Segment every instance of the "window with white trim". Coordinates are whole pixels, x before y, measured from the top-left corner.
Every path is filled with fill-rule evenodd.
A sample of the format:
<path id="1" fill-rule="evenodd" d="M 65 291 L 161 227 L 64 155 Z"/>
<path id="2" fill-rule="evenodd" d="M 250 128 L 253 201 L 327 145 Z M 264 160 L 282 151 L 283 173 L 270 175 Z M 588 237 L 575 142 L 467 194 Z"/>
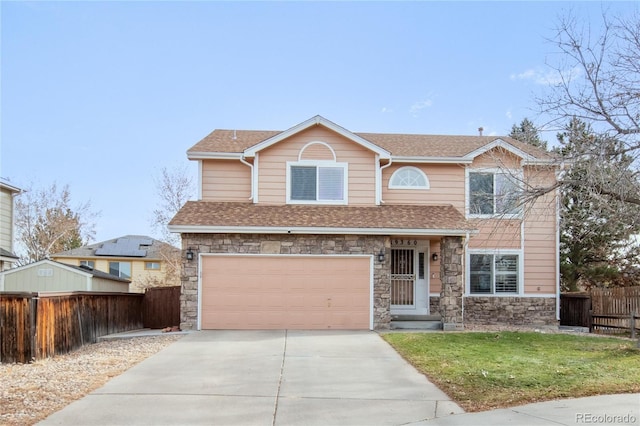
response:
<path id="1" fill-rule="evenodd" d="M 287 178 L 287 203 L 314 203 L 337 204 L 346 204 L 347 198 L 347 164 L 328 161 L 324 162 L 315 162 L 302 161 L 295 163 L 288 163 Z"/>
<path id="2" fill-rule="evenodd" d="M 109 274 L 117 276 L 121 278 L 130 279 L 131 277 L 131 262 L 119 262 L 109 262 Z"/>
<path id="3" fill-rule="evenodd" d="M 92 260 L 80 260 L 80 266 L 84 266 L 93 269 L 95 268 L 95 262 Z"/>
<path id="4" fill-rule="evenodd" d="M 398 169 L 393 173 L 389 181 L 389 189 L 430 189 L 429 181 L 425 173 L 418 168 L 411 166 L 405 166 Z"/>
<path id="5" fill-rule="evenodd" d="M 145 262 L 145 270 L 159 270 L 161 269 L 160 264 L 160 262 L 152 261 L 147 261 L 149 262 Z"/>
<path id="6" fill-rule="evenodd" d="M 514 294 L 519 292 L 519 255 L 515 254 L 470 254 L 469 262 L 470 266 L 469 275 L 470 285 L 469 289 L 471 294 L 500 294 L 507 293 Z"/>
<path id="7" fill-rule="evenodd" d="M 521 213 L 520 197 L 521 191 L 517 178 L 513 174 L 500 172 L 483 171 L 481 172 L 469 172 L 469 215 L 478 216 L 509 215 L 517 215 Z"/>

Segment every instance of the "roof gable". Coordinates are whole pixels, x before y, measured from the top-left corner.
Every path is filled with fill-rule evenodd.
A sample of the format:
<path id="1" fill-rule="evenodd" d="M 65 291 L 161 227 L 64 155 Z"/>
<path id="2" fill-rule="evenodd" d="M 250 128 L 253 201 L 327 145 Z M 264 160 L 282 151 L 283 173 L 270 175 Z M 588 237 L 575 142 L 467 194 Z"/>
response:
<path id="1" fill-rule="evenodd" d="M 390 158 L 390 153 L 384 149 L 330 121 L 319 115 L 317 115 L 289 129 L 272 136 L 265 140 L 244 150 L 244 157 L 255 157 L 256 153 L 282 141 L 313 126 L 320 125 L 327 128 L 377 154 L 384 159 Z"/>
<path id="2" fill-rule="evenodd" d="M 36 267 L 46 265 L 57 268 L 86 277 L 95 277 L 120 282 L 129 283 L 132 281 L 97 270 L 86 269 L 79 266 L 70 265 L 48 259 L 44 259 L 39 261 L 1 272 L 3 274 L 8 275 L 30 269 Z"/>
<path id="3" fill-rule="evenodd" d="M 527 162 L 534 162 L 538 160 L 535 157 L 527 153 L 513 145 L 506 142 L 502 139 L 498 138 L 493 141 L 474 150 L 466 155 L 465 154 L 465 159 L 472 160 L 481 155 L 487 152 L 497 148 L 502 149 L 515 155 L 523 160 Z"/>
<path id="4" fill-rule="evenodd" d="M 380 159 L 390 159 L 395 162 L 471 163 L 476 156 L 499 146 L 522 158 L 525 163 L 551 163 L 555 158 L 547 151 L 505 136 L 449 135 L 367 133 L 354 133 L 318 115 L 287 130 L 281 131 L 215 130 L 208 135 L 187 151 L 190 160 L 207 159 L 238 159 L 255 156 L 257 152 L 315 125 L 321 125 L 380 155 Z"/>

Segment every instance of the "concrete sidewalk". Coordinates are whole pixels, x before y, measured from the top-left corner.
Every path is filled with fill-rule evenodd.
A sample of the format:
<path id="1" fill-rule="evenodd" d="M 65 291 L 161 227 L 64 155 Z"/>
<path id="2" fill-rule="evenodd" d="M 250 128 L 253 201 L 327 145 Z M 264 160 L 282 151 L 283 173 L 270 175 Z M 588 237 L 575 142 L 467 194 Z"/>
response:
<path id="1" fill-rule="evenodd" d="M 466 413 L 412 423 L 410 425 L 449 426 L 462 426 L 473 425 L 478 426 L 529 425 L 533 426 L 544 425 L 552 426 L 565 425 L 626 425 L 640 425 L 640 394 L 624 394 L 622 395 L 607 395 L 591 397 L 550 401 L 509 408 L 476 413 Z"/>
<path id="2" fill-rule="evenodd" d="M 413 423 L 464 412 L 450 398 L 407 363 L 375 332 L 341 331 L 204 331 L 191 333 L 112 380 L 102 387 L 44 420 L 41 425 L 336 425 L 396 425 Z"/>

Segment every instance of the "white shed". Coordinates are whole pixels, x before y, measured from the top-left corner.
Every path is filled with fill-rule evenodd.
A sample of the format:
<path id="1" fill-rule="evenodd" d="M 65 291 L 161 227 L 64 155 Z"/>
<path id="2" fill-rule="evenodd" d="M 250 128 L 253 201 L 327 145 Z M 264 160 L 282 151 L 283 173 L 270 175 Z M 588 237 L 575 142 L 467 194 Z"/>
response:
<path id="1" fill-rule="evenodd" d="M 10 292 L 39 292 L 82 291 L 109 292 L 129 292 L 130 281 L 104 272 L 84 267 L 69 265 L 50 260 L 43 260 L 30 264 L 0 272 L 0 291 Z"/>

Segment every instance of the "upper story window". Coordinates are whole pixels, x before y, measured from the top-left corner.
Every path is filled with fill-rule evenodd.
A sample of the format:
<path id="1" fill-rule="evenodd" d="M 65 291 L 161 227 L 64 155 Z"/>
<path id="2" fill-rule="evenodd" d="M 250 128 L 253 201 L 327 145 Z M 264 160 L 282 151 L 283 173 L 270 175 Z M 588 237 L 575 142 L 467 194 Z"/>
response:
<path id="1" fill-rule="evenodd" d="M 481 171 L 476 172 L 469 172 L 468 191 L 469 216 L 519 215 L 521 211 L 520 196 L 521 192 L 517 177 L 513 174 L 503 171 Z"/>
<path id="2" fill-rule="evenodd" d="M 287 163 L 287 202 L 293 204 L 298 203 L 302 204 L 311 203 L 338 204 L 347 204 L 347 164 L 330 161 L 300 161 Z"/>
<path id="3" fill-rule="evenodd" d="M 145 269 L 148 270 L 159 270 L 161 269 L 160 264 L 160 262 L 145 262 Z"/>
<path id="4" fill-rule="evenodd" d="M 89 268 L 94 269 L 95 267 L 95 262 L 92 260 L 80 260 L 80 266 L 85 266 Z"/>
<path id="5" fill-rule="evenodd" d="M 429 189 L 430 187 L 428 178 L 423 171 L 415 167 L 409 166 L 398 168 L 395 172 L 394 172 L 389 181 L 389 189 Z"/>
<path id="6" fill-rule="evenodd" d="M 117 276 L 121 278 L 130 279 L 131 277 L 131 262 L 109 262 L 109 274 Z"/>

